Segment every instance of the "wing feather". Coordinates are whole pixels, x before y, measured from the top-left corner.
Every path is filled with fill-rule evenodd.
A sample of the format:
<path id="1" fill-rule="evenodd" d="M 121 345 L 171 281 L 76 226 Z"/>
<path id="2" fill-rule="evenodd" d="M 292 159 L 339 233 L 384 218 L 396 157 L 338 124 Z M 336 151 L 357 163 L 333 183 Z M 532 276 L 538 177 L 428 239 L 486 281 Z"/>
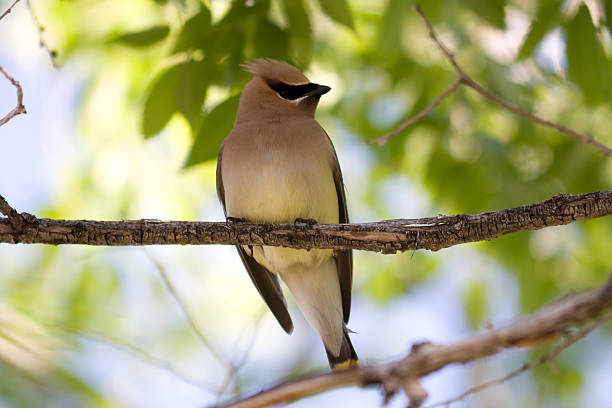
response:
<path id="1" fill-rule="evenodd" d="M 353 257 L 352 250 L 337 250 L 336 260 L 342 300 L 343 314 L 344 322 L 348 323 L 350 314 L 351 304 L 352 278 L 353 272 Z M 343 179 L 337 156 L 335 150 L 331 141 L 326 133 L 333 152 L 333 177 L 338 198 L 339 216 L 339 223 L 350 223 L 349 219 L 346 201 L 345 190 Z"/>
<path id="2" fill-rule="evenodd" d="M 265 302 L 274 315 L 281 326 L 287 333 L 291 333 L 293 329 L 292 321 L 287 309 L 286 301 L 281 289 L 277 276 L 270 272 L 258 263 L 252 256 L 248 255 L 242 247 L 236 246 L 243 264 L 255 286 Z M 227 217 L 222 176 L 222 163 L 223 149 L 224 145 L 222 143 L 219 154 L 217 164 L 216 176 L 217 194 L 223 207 L 224 213 Z"/>

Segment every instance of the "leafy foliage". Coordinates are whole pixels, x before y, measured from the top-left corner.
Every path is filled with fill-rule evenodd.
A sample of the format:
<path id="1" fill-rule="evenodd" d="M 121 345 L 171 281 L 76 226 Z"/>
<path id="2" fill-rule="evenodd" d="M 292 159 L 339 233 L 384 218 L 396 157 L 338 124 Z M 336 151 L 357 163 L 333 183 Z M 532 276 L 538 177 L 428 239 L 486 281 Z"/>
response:
<path id="1" fill-rule="evenodd" d="M 333 87 L 323 100 L 317 116 L 336 144 L 348 187 L 349 206 L 354 219 L 369 220 L 449 213 L 480 212 L 535 202 L 560 193 L 606 190 L 612 182 L 612 165 L 591 147 L 504 111 L 463 86 L 414 126 L 382 147 L 365 144 L 420 111 L 457 78 L 431 40 L 408 0 L 391 0 L 369 3 L 341 0 L 237 0 L 229 2 L 181 1 L 130 2 L 77 0 L 69 2 L 53 1 L 40 10 L 45 39 L 60 51 L 61 62 L 88 61 L 88 77 L 75 105 L 79 139 L 74 145 L 83 149 L 45 214 L 52 217 L 209 219 L 214 212 L 214 162 L 222 139 L 232 127 L 242 87 L 251 78 L 239 65 L 253 57 L 281 58 L 305 70 L 310 77 Z M 506 101 L 594 136 L 608 145 L 612 145 L 612 59 L 605 38 L 611 19 L 596 27 L 586 5 L 566 12 L 559 1 L 521 2 L 440 0 L 423 2 L 422 7 L 469 75 Z M 387 256 L 356 254 L 356 301 L 374 298 L 382 313 L 432 284 L 446 285 L 449 276 L 459 276 L 468 283 L 454 290 L 466 321 L 452 322 L 464 332 L 500 318 L 493 305 L 501 302 L 515 314 L 533 311 L 562 294 L 598 284 L 609 274 L 610 220 L 602 219 L 553 230 L 521 233 L 447 252 Z M 97 328 L 109 335 L 130 336 L 147 326 L 141 342 L 176 359 L 193 361 L 191 328 L 181 324 L 163 287 L 146 258 L 126 264 L 126 253 L 95 252 L 95 256 L 83 249 L 30 248 L 23 261 L 1 256 L 0 292 L 11 306 L 36 320 L 60 322 L 72 329 Z M 184 284 L 206 326 L 216 327 L 217 337 L 260 303 L 251 287 L 244 292 L 215 256 L 181 252 L 173 260 L 176 270 L 190 270 L 207 284 Z M 58 391 L 48 398 L 62 402 L 62 393 L 74 395 L 75 405 L 104 405 L 103 386 L 80 378 L 86 368 L 58 364 L 34 380 L 5 360 L 0 349 L 0 406 L 44 406 L 46 393 L 29 391 L 59 368 L 67 372 L 54 381 Z M 575 406 L 584 378 L 581 357 L 564 359 L 556 376 L 545 367 L 539 368 L 533 380 L 545 385 L 548 406 Z M 273 367 L 273 374 L 312 369 L 312 352 L 302 350 L 278 363 L 266 355 L 239 382 L 260 386 L 262 367 Z M 471 274 L 474 263 L 492 264 L 512 284 L 500 291 L 490 281 Z M 517 14 L 525 27 L 524 37 L 502 55 L 497 51 L 508 43 L 493 37 L 520 31 L 512 25 Z M 123 318 L 139 298 L 147 297 L 146 317 Z M 74 341 L 74 353 L 88 354 L 88 350 L 73 332 L 55 336 Z M 210 361 L 206 360 L 207 373 L 214 379 L 221 376 Z M 612 2 L 604 1 L 606 15 L 612 14 Z M 561 30 L 557 43 L 548 35 Z M 403 348 L 412 340 L 401 338 Z M 226 337 L 214 342 L 226 345 Z"/>
<path id="2" fill-rule="evenodd" d="M 571 79 L 580 86 L 587 101 L 594 104 L 608 101 L 612 92 L 612 65 L 606 57 L 603 47 L 586 6 L 581 6 L 575 18 L 566 24 L 567 37 L 568 70 Z"/>
<path id="3" fill-rule="evenodd" d="M 188 166 L 214 159 L 217 157 L 222 140 L 229 132 L 233 128 L 234 117 L 238 106 L 239 98 L 237 95 L 228 98 L 210 111 L 206 116 L 194 142 L 186 164 Z"/>
<path id="4" fill-rule="evenodd" d="M 207 65 L 194 61 L 176 64 L 160 74 L 154 81 L 145 103 L 143 117 L 143 134 L 147 137 L 151 137 L 163 129 L 174 113 L 179 112 L 195 127 L 199 124 L 201 113 L 201 108 L 208 84 Z"/>
<path id="5" fill-rule="evenodd" d="M 145 47 L 156 43 L 166 38 L 170 30 L 167 25 L 162 25 L 160 26 L 152 27 L 148 29 L 141 31 L 123 34 L 114 39 L 115 42 L 134 47 Z"/>
<path id="6" fill-rule="evenodd" d="M 337 22 L 349 28 L 353 28 L 353 19 L 352 15 L 350 11 L 346 0 L 328 1 L 323 0 L 319 0 L 319 4 L 324 13 Z"/>

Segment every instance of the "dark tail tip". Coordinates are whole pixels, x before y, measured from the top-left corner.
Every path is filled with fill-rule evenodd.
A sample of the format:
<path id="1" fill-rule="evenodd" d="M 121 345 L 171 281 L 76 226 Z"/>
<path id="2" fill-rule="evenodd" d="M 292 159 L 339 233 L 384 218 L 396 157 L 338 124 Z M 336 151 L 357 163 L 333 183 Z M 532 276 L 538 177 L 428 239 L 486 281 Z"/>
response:
<path id="1" fill-rule="evenodd" d="M 349 338 L 347 333 L 345 332 L 340 352 L 338 356 L 334 356 L 326 349 L 326 353 L 328 358 L 329 364 L 332 369 L 342 369 L 357 365 L 358 363 L 358 357 Z"/>

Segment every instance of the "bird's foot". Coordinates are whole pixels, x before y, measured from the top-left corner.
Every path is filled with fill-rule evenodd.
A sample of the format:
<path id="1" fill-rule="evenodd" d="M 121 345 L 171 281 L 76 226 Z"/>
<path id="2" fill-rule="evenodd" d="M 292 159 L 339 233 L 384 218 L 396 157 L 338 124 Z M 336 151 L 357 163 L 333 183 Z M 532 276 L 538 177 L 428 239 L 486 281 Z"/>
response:
<path id="1" fill-rule="evenodd" d="M 302 226 L 307 225 L 305 226 L 311 227 L 319 223 L 314 219 L 310 218 L 309 219 L 301 218 L 296 218 L 294 221 L 294 225 L 299 226 L 297 225 Z"/>
<path id="2" fill-rule="evenodd" d="M 229 216 L 227 217 L 226 218 L 227 222 L 236 223 L 243 223 L 247 222 L 247 220 L 243 218 L 233 217 Z"/>
<path id="3" fill-rule="evenodd" d="M 311 218 L 307 219 L 303 218 L 296 218 L 294 221 L 293 226 L 293 230 L 297 232 L 298 229 L 303 230 L 306 228 L 310 228 L 319 223 L 316 220 Z M 306 250 L 308 253 L 311 249 L 312 248 L 307 248 Z"/>

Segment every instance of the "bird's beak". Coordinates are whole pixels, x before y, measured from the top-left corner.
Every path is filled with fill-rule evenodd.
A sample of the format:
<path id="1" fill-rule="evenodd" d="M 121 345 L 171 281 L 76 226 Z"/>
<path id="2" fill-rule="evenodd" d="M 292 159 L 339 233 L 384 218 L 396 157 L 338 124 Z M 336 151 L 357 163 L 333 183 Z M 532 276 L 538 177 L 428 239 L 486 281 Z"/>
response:
<path id="1" fill-rule="evenodd" d="M 330 86 L 320 85 L 316 84 L 317 88 L 312 91 L 305 94 L 302 96 L 309 97 L 319 97 L 325 94 L 331 90 Z"/>

